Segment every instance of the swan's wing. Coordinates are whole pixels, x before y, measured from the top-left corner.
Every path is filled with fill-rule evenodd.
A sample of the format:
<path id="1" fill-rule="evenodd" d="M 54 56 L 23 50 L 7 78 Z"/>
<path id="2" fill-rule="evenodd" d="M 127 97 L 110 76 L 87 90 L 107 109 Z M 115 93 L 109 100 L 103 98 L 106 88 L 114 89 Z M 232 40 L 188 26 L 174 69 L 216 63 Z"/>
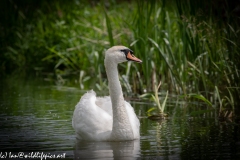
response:
<path id="1" fill-rule="evenodd" d="M 112 116 L 112 105 L 111 101 L 110 96 L 107 96 L 103 97 L 96 97 L 96 102 L 95 102 L 97 106 L 98 106 L 108 113 L 108 114 Z"/>
<path id="2" fill-rule="evenodd" d="M 96 105 L 96 93 L 93 91 L 89 91 L 82 96 L 79 102 L 76 106 L 74 112 L 72 121 L 72 125 L 79 138 L 81 138 L 85 140 L 101 140 L 109 136 L 112 129 L 112 117 L 105 111 L 101 108 Z"/>
<path id="3" fill-rule="evenodd" d="M 130 122 L 130 124 L 131 124 L 134 136 L 134 139 L 138 139 L 140 136 L 139 131 L 140 123 L 138 118 L 137 117 L 133 108 L 129 103 L 125 101 L 125 105 L 127 112 Z"/>

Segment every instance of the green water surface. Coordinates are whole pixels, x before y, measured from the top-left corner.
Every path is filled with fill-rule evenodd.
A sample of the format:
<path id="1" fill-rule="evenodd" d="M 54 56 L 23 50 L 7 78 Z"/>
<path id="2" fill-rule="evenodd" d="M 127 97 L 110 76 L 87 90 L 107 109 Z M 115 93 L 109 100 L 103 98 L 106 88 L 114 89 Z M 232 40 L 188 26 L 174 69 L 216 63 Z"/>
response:
<path id="1" fill-rule="evenodd" d="M 16 76 L 1 80 L 0 103 L 1 110 L 0 115 L 0 156 L 8 153 L 16 154 L 20 152 L 27 154 L 39 152 L 39 153 L 52 154 L 56 155 L 63 154 L 65 159 L 171 159 L 240 159 L 240 134 L 239 121 L 235 120 L 221 122 L 216 119 L 213 113 L 190 116 L 189 111 L 177 102 L 169 100 L 168 106 L 169 117 L 163 121 L 153 121 L 148 119 L 145 112 L 154 105 L 150 103 L 145 103 L 130 101 L 136 112 L 140 120 L 141 124 L 140 132 L 141 136 L 141 140 L 117 142 L 91 142 L 77 141 L 71 123 L 72 115 L 75 107 L 81 96 L 85 91 L 75 87 L 59 86 L 52 82 L 45 81 L 40 78 L 33 78 L 27 77 L 21 78 Z M 184 114 L 176 114 L 179 110 L 185 112 Z"/>

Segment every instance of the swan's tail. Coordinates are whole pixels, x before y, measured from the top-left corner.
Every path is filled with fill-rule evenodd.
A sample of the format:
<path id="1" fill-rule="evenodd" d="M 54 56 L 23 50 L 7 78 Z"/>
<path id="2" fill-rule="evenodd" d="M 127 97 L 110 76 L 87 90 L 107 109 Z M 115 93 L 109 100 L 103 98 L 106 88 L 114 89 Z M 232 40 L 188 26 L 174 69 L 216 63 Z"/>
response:
<path id="1" fill-rule="evenodd" d="M 97 97 L 96 96 L 96 95 L 95 91 L 91 90 L 88 91 L 81 97 L 80 101 L 83 99 L 89 99 L 93 96 Z"/>

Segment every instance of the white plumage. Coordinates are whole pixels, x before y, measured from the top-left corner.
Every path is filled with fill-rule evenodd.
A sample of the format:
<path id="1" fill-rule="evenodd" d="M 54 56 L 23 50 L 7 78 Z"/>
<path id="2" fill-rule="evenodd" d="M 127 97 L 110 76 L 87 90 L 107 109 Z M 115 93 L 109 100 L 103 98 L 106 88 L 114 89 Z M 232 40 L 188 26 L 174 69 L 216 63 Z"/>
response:
<path id="1" fill-rule="evenodd" d="M 134 56 L 131 50 L 123 46 L 114 46 L 106 51 L 104 64 L 106 69 L 108 80 L 110 96 L 104 97 L 96 97 L 96 94 L 93 90 L 89 91 L 82 96 L 79 102 L 76 106 L 73 114 L 72 125 L 76 133 L 78 139 L 90 141 L 116 141 L 127 140 L 140 139 L 139 130 L 140 124 L 138 119 L 133 109 L 129 103 L 125 101 L 123 97 L 122 90 L 119 80 L 117 67 L 118 63 L 124 62 L 128 60 L 136 61 L 137 63 L 142 61 Z"/>

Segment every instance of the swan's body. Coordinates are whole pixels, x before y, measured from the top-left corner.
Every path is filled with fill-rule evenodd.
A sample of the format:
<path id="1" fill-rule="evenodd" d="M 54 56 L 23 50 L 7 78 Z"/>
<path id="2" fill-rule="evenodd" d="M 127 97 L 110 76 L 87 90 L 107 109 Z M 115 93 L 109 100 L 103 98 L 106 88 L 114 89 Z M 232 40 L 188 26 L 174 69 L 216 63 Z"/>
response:
<path id="1" fill-rule="evenodd" d="M 104 62 L 107 74 L 109 86 L 110 97 L 96 97 L 95 91 L 90 91 L 84 94 L 75 108 L 72 121 L 72 125 L 79 139 L 91 141 L 112 141 L 131 140 L 140 138 L 139 132 L 139 128 L 140 124 L 138 119 L 133 109 L 129 103 L 124 100 L 121 86 L 119 80 L 117 67 L 118 63 L 124 62 L 128 60 L 136 61 L 137 63 L 142 61 L 134 56 L 131 50 L 123 46 L 114 46 L 106 51 L 105 58 Z"/>

